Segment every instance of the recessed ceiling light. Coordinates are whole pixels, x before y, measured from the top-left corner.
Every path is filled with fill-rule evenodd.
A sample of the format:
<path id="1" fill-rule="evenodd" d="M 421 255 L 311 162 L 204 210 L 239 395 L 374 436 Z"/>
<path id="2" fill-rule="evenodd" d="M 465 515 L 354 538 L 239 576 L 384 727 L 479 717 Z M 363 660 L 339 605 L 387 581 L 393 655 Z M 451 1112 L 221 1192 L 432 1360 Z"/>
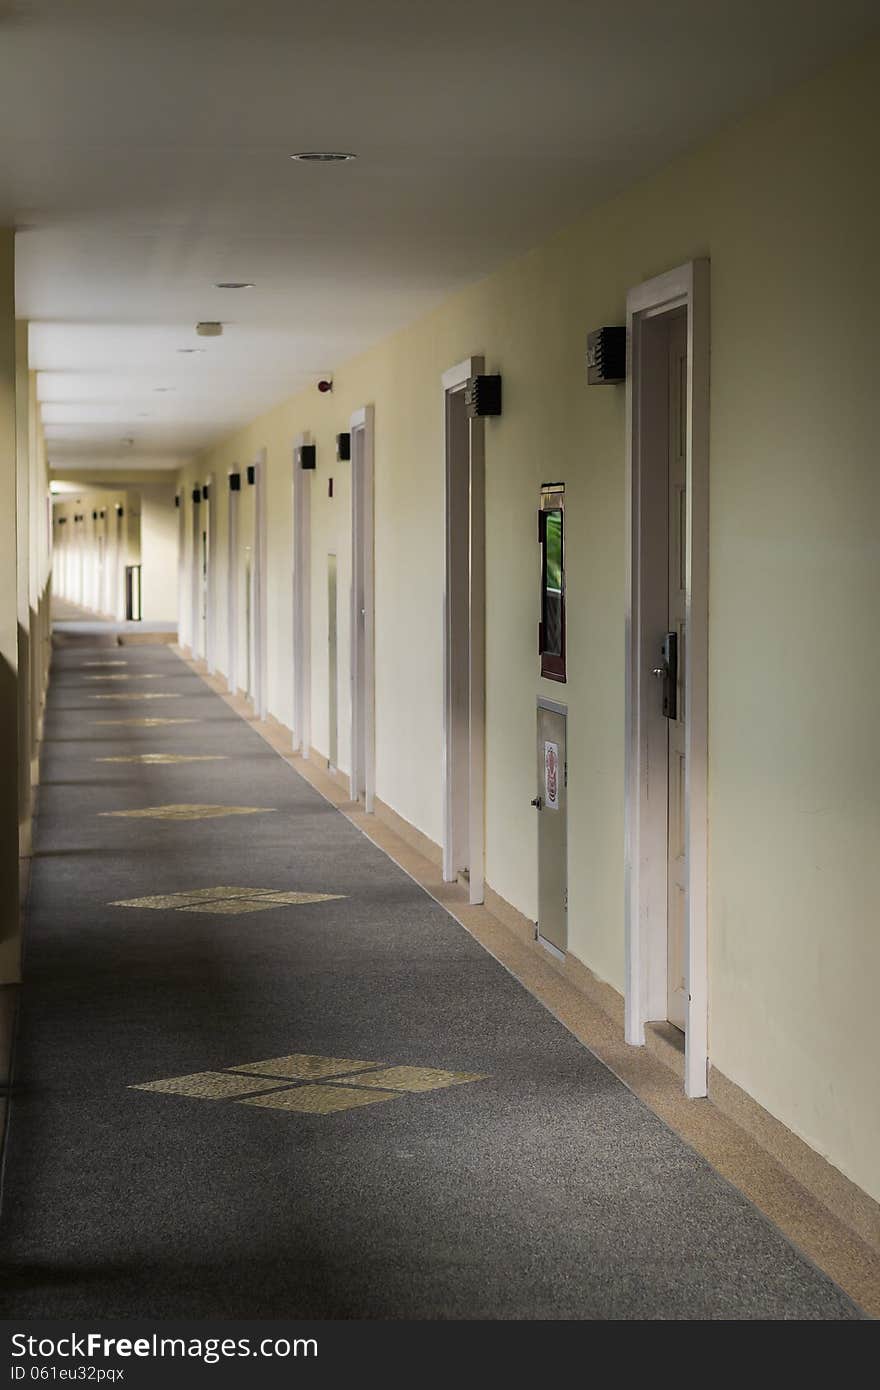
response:
<path id="1" fill-rule="evenodd" d="M 254 288 L 254 282 L 215 282 L 215 288 L 226 290 L 240 290 Z"/>
<path id="2" fill-rule="evenodd" d="M 357 158 L 355 154 L 348 152 L 324 151 L 307 151 L 296 153 L 290 156 L 294 161 L 309 162 L 344 162 L 351 161 Z"/>
<path id="3" fill-rule="evenodd" d="M 175 350 L 181 354 L 196 354 L 203 353 L 207 350 L 197 347 L 186 347 Z"/>

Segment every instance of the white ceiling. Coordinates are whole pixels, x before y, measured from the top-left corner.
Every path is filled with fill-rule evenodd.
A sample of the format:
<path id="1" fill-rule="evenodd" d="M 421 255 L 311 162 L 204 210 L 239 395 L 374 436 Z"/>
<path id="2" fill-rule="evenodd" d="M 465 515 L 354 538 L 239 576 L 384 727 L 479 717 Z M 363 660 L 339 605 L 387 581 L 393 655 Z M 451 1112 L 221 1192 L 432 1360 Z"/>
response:
<path id="1" fill-rule="evenodd" d="M 18 315 L 32 320 L 31 346 L 52 461 L 168 468 L 225 434 L 572 219 L 591 205 L 703 138 L 726 120 L 829 62 L 880 26 L 875 0 L 507 0 L 119 0 L 0 0 L 0 221 L 18 226 Z M 290 162 L 289 153 L 304 149 L 352 149 L 356 163 L 320 166 Z M 228 325 L 221 339 L 197 339 L 194 324 L 216 318 Z M 253 280 L 255 289 L 228 293 L 212 287 L 223 279 Z"/>

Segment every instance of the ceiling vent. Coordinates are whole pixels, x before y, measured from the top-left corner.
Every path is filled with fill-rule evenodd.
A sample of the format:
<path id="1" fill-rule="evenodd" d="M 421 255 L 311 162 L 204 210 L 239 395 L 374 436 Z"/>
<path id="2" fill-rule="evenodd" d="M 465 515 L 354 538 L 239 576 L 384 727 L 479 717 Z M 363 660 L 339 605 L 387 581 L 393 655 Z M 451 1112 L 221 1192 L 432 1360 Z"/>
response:
<path id="1" fill-rule="evenodd" d="M 196 331 L 199 336 L 208 337 L 212 337 L 221 336 L 223 332 L 223 326 L 222 322 L 212 321 L 201 321 L 196 326 Z"/>

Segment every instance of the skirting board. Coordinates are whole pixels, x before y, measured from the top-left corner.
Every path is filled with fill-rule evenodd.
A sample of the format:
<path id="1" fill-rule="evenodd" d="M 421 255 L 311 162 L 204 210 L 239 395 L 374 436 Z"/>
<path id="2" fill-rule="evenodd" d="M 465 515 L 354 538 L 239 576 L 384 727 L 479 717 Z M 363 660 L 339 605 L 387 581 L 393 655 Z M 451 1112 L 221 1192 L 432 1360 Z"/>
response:
<path id="1" fill-rule="evenodd" d="M 117 646 L 166 644 L 173 645 L 177 644 L 178 635 L 176 631 L 146 631 L 142 632 L 126 631 L 117 634 Z"/>
<path id="2" fill-rule="evenodd" d="M 485 904 L 488 910 L 511 931 L 536 950 L 541 951 L 543 957 L 593 1003 L 600 1008 L 623 1029 L 624 1003 L 622 995 L 611 985 L 603 981 L 579 959 L 567 952 L 563 961 L 558 961 L 536 942 L 536 927 L 534 922 L 505 900 L 487 884 L 485 888 Z"/>
<path id="3" fill-rule="evenodd" d="M 718 1070 L 710 1066 L 708 1098 L 744 1130 L 804 1187 L 880 1255 L 880 1205 L 738 1086 Z"/>
<path id="4" fill-rule="evenodd" d="M 348 774 L 330 765 L 329 758 L 314 746 L 310 746 L 309 755 L 309 761 L 313 762 L 320 768 L 342 789 L 348 791 L 350 786 L 350 780 Z"/>
<path id="5" fill-rule="evenodd" d="M 409 823 L 387 804 L 375 796 L 374 801 L 374 811 L 377 817 L 406 844 L 420 854 L 432 864 L 438 867 L 442 865 L 442 852 L 441 847 Z"/>

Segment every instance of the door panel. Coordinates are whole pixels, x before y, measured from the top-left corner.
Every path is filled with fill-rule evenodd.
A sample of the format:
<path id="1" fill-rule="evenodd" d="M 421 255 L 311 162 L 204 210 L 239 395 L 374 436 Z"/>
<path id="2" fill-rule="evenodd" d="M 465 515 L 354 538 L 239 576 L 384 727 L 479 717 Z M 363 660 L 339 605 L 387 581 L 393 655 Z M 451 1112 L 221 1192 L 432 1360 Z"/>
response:
<path id="1" fill-rule="evenodd" d="M 684 1031 L 687 1013 L 686 923 L 685 789 L 686 785 L 685 690 L 686 630 L 686 518 L 687 514 L 686 461 L 687 313 L 681 309 L 668 317 L 668 630 L 677 634 L 677 687 L 676 718 L 668 720 L 667 909 L 667 1019 Z"/>
<path id="2" fill-rule="evenodd" d="M 538 892 L 538 933 L 541 938 L 563 953 L 567 948 L 567 788 L 566 715 L 539 706 L 537 726 Z"/>
<path id="3" fill-rule="evenodd" d="M 336 769 L 338 760 L 338 663 L 337 640 L 337 559 L 336 554 L 328 554 L 328 721 L 329 725 L 328 754 L 330 767 Z"/>

